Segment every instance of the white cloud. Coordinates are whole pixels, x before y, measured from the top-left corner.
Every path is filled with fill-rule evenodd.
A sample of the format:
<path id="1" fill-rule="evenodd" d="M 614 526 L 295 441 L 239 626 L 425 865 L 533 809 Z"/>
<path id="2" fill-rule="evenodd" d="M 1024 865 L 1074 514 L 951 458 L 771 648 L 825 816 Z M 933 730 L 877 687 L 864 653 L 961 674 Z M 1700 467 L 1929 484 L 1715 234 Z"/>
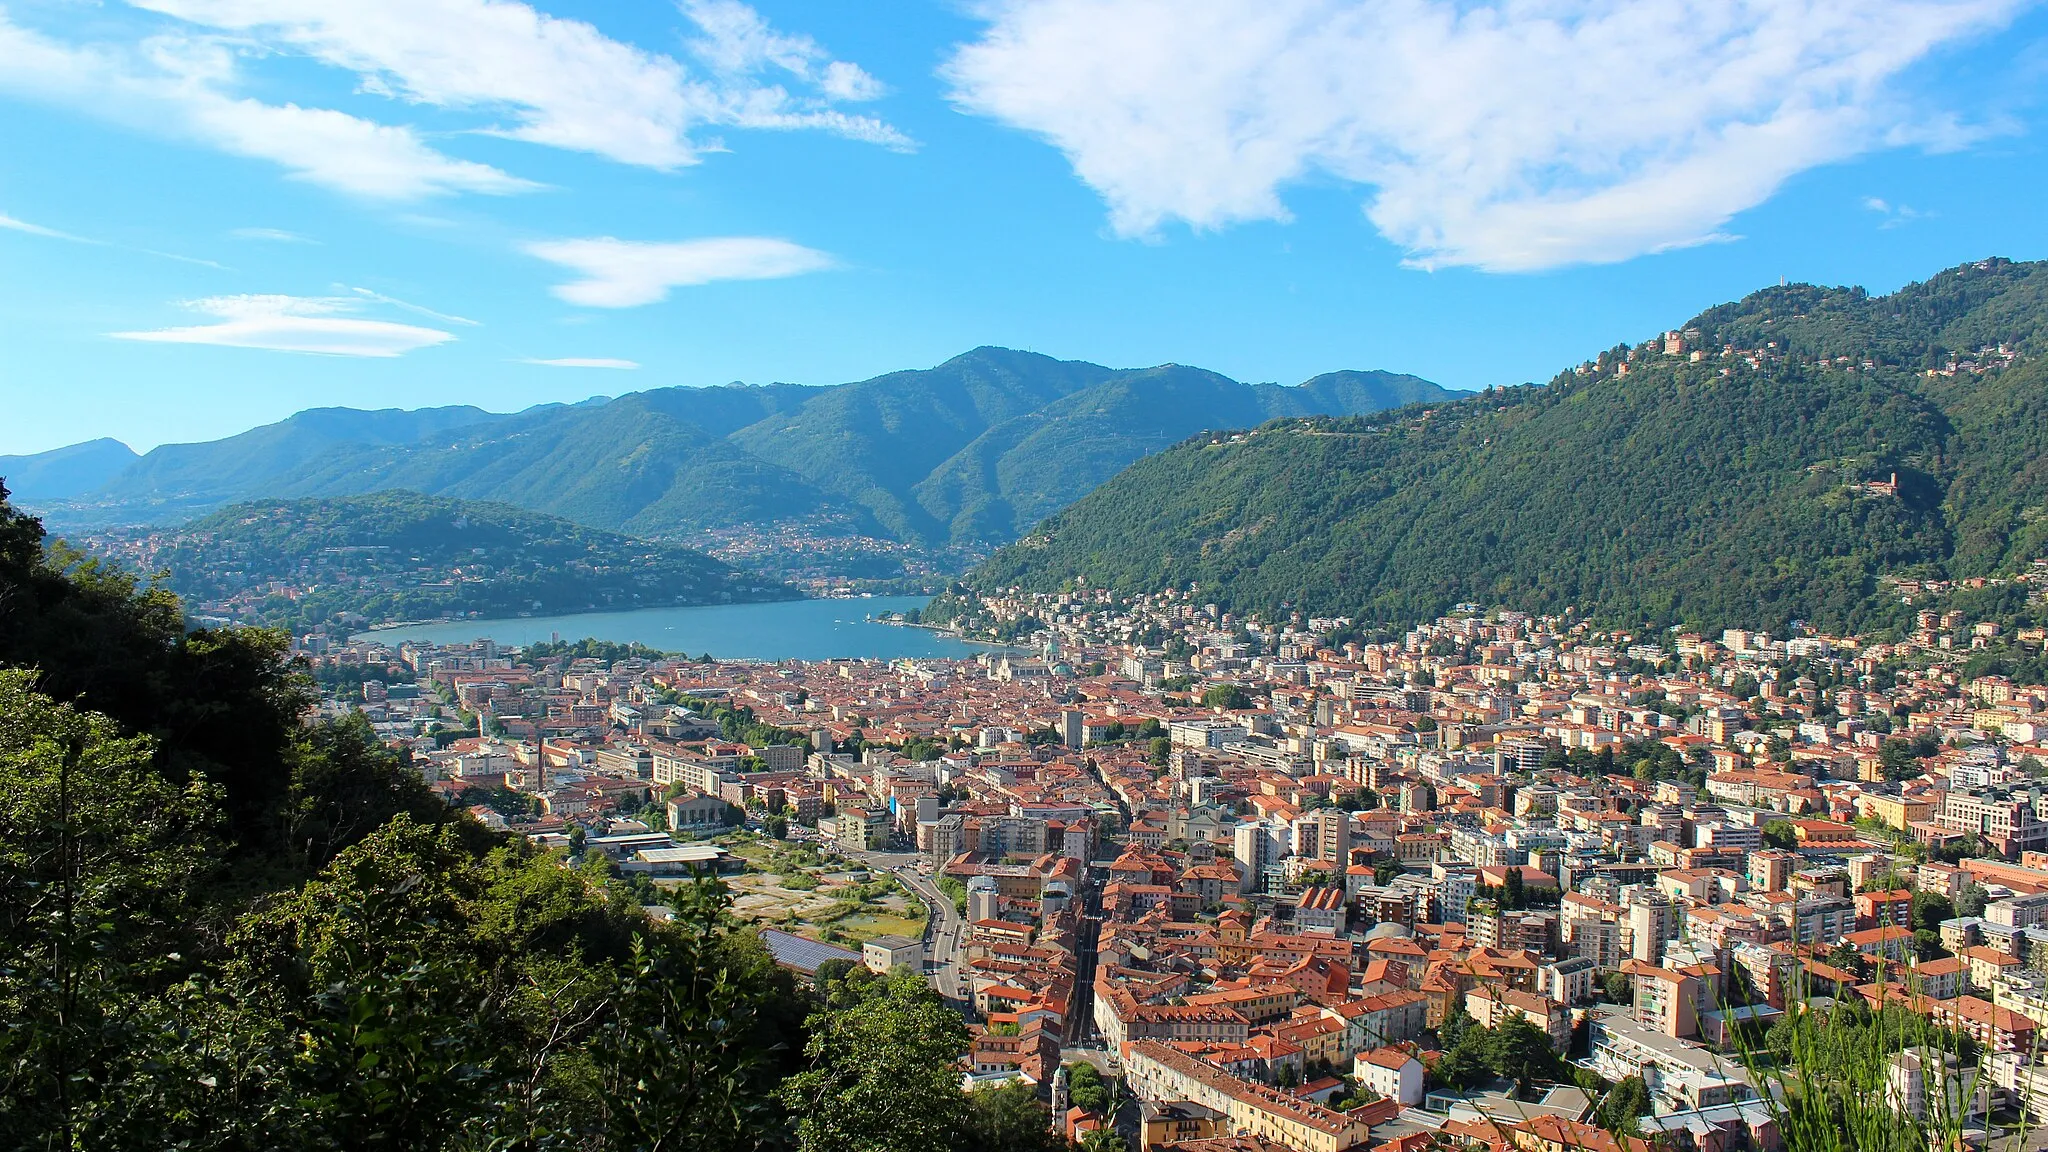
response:
<path id="1" fill-rule="evenodd" d="M 37 236 L 83 243 L 94 243 L 89 240 L 56 230 L 30 223 L 0 212 L 0 230 L 9 230 Z"/>
<path id="2" fill-rule="evenodd" d="M 683 10 L 706 35 L 691 44 L 715 76 L 699 77 L 674 58 L 606 37 L 588 22 L 554 17 L 512 0 L 132 0 L 132 4 L 204 27 L 251 37 L 269 47 L 302 53 L 360 76 L 363 90 L 420 105 L 504 115 L 510 122 L 486 130 L 523 141 L 597 154 L 623 163 L 665 169 L 695 163 L 700 146 L 689 137 L 696 127 L 817 128 L 894 146 L 908 141 L 876 118 L 841 113 L 832 104 L 873 98 L 881 88 L 856 66 L 835 61 L 808 37 L 778 34 L 751 8 L 734 0 L 689 0 Z M 759 78 L 780 75 L 809 89 L 798 94 Z"/>
<path id="3" fill-rule="evenodd" d="M 622 370 L 638 370 L 642 365 L 632 360 L 609 358 L 560 358 L 548 359 L 528 358 L 519 362 L 532 365 L 562 368 Z"/>
<path id="4" fill-rule="evenodd" d="M 286 230 L 266 227 L 246 227 L 231 230 L 229 234 L 241 239 L 264 241 L 280 243 L 317 244 L 321 242 L 304 235 Z"/>
<path id="5" fill-rule="evenodd" d="M 1079 177 L 1104 197 L 1117 233 L 1145 236 L 1172 219 L 1203 229 L 1288 216 L 1281 189 L 1319 175 L 1372 188 L 1365 211 L 1378 230 L 1423 266 L 1468 265 L 1504 272 L 1619 259 L 1719 238 L 1731 216 L 1764 201 L 1792 174 L 1873 148 L 1909 141 L 1950 145 L 1969 132 L 1940 117 L 1916 118 L 1892 91 L 1901 72 L 1943 46 L 2003 25 L 2029 0 L 1112 0 L 990 0 L 986 34 L 957 51 L 943 69 L 959 107 L 1042 136 L 1065 152 Z"/>
<path id="6" fill-rule="evenodd" d="M 376 292 L 368 288 L 336 285 L 360 298 L 392 306 L 408 312 L 444 322 L 464 326 L 481 326 L 479 321 L 445 313 Z"/>
<path id="7" fill-rule="evenodd" d="M 1883 231 L 1902 226 L 1913 221 L 1935 215 L 1933 212 L 1923 211 L 1901 203 L 1895 204 L 1878 197 L 1866 197 L 1862 202 L 1863 207 L 1884 217 L 1878 227 Z"/>
<path id="8" fill-rule="evenodd" d="M 425 144 L 410 127 L 385 125 L 332 110 L 266 103 L 228 93 L 236 77 L 236 55 L 219 43 L 182 37 L 156 37 L 134 46 L 69 46 L 9 22 L 0 14 L 0 89 L 82 108 L 121 123 L 197 140 L 231 153 L 278 163 L 295 177 L 369 197 L 408 198 L 447 192 L 508 193 L 535 186 L 494 168 L 446 156 Z"/>
<path id="9" fill-rule="evenodd" d="M 828 254 L 776 238 L 728 237 L 676 242 L 634 242 L 605 237 L 527 243 L 527 253 L 579 273 L 582 278 L 555 287 L 552 293 L 566 302 L 591 307 L 621 308 L 656 303 L 666 298 L 670 289 L 727 280 L 750 280 L 783 278 L 832 268 L 834 262 Z"/>
<path id="10" fill-rule="evenodd" d="M 455 340 L 451 332 L 345 315 L 359 307 L 355 300 L 344 298 L 296 297 L 284 295 L 236 295 L 190 301 L 189 308 L 217 318 L 218 323 L 109 334 L 117 339 L 164 343 L 197 344 L 354 357 L 388 358 Z"/>
<path id="11" fill-rule="evenodd" d="M 134 252 L 165 259 L 221 270 L 224 266 L 215 261 L 147 248 L 131 246 L 55 230 L 0 213 L 0 229 L 91 246 Z"/>

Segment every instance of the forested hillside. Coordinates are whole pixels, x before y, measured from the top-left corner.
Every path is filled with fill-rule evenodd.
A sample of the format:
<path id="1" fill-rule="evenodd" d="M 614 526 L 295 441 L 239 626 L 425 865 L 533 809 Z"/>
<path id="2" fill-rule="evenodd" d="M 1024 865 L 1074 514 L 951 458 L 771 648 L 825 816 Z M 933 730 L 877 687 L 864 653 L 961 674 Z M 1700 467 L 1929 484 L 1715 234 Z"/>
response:
<path id="1" fill-rule="evenodd" d="M 1295 388 L 1245 384 L 1193 368 L 1122 370 L 997 348 L 981 348 L 930 369 L 899 372 L 836 387 L 776 385 L 660 389 L 570 406 L 550 405 L 507 416 L 460 407 L 406 413 L 318 410 L 213 443 L 159 447 L 97 489 L 42 504 L 69 529 L 133 522 L 171 523 L 239 500 L 350 495 L 393 489 L 508 503 L 601 528 L 647 536 L 813 521 L 930 548 L 1000 544 L 1144 455 L 1202 429 L 1244 425 L 1280 415 L 1357 413 L 1450 395 L 1426 380 L 1377 372 L 1332 373 Z"/>
<path id="2" fill-rule="evenodd" d="M 1427 619 L 1464 600 L 1549 612 L 1569 607 L 1632 623 L 1775 627 L 1800 617 L 1831 628 L 1892 619 L 1896 601 L 1881 594 L 1884 576 L 1973 576 L 2010 572 L 2048 554 L 2048 370 L 2040 359 L 2048 309 L 2048 265 L 1989 261 L 1957 268 L 1888 296 L 1809 286 L 1772 288 L 1697 316 L 1671 339 L 1615 348 L 1549 382 L 1371 417 L 1275 420 L 1245 435 L 1200 437 L 1142 461 L 994 557 L 969 579 L 974 586 L 1055 589 L 1071 579 L 1136 592 L 1197 583 L 1216 602 L 1272 612 L 1285 604 L 1390 623 Z"/>
<path id="3" fill-rule="evenodd" d="M 0 477 L 5 477 L 17 492 L 32 498 L 62 499 L 98 488 L 135 463 L 138 457 L 127 445 L 117 440 L 103 438 L 30 455 L 0 456 Z"/>
<path id="4" fill-rule="evenodd" d="M 123 557 L 139 571 L 168 571 L 170 588 L 195 609 L 243 622 L 296 629 L 338 620 L 372 624 L 469 614 L 494 615 L 700 604 L 791 598 L 794 592 L 691 550 L 639 540 L 505 505 L 387 491 L 363 497 L 254 502 L 235 505 L 167 533 L 135 535 L 125 556 L 120 535 L 94 541 L 97 551 Z"/>
<path id="5" fill-rule="evenodd" d="M 732 921 L 721 884 L 686 885 L 671 896 L 676 919 L 656 924 L 598 854 L 580 869 L 485 828 L 443 804 L 360 717 L 302 725 L 313 699 L 276 631 L 182 631 L 178 601 L 96 562 L 45 550 L 41 524 L 11 508 L 0 487 L 0 1148 L 284 1152 L 380 1149 L 835 1150 L 847 1148 L 1028 1152 L 1061 1148 L 1030 1089 L 961 1092 L 954 1061 L 967 1042 L 963 1024 L 916 975 L 873 980 L 862 970 L 804 987 L 775 966 L 756 935 Z"/>

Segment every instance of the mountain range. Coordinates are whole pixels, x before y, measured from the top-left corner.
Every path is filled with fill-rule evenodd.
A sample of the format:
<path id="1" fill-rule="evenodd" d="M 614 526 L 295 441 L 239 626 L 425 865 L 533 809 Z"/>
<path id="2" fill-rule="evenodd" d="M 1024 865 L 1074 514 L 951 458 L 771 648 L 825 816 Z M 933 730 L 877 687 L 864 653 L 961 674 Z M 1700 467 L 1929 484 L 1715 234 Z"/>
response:
<path id="1" fill-rule="evenodd" d="M 1243 383 L 1179 364 L 1129 371 L 998 348 L 979 348 L 936 366 L 828 388 L 782 384 L 663 389 L 501 415 L 466 406 L 407 411 L 313 410 L 215 442 L 162 446 L 116 469 L 111 453 L 90 456 L 101 468 L 60 469 L 58 459 L 87 445 L 9 461 L 0 475 L 37 477 L 19 496 L 60 528 L 175 522 L 242 500 L 354 495 L 394 489 L 516 505 L 604 529 L 658 537 L 711 529 L 812 521 L 930 548 L 1000 545 L 1140 458 L 1203 429 L 1239 427 L 1282 416 L 1357 414 L 1457 395 L 1416 377 L 1380 372 L 1332 372 L 1295 387 Z"/>
<path id="2" fill-rule="evenodd" d="M 1197 584 L 1205 600 L 1270 613 L 1292 608 L 1389 624 L 1427 619 L 1465 601 L 1543 612 L 1572 608 L 1629 623 L 1780 628 L 1796 618 L 1832 628 L 1872 626 L 1900 615 L 1886 577 L 1961 578 L 2020 574 L 2048 553 L 2048 264 L 1988 260 L 1962 266 L 1880 297 L 1856 288 L 1778 286 L 1702 313 L 1669 334 L 1608 350 L 1549 381 L 1381 415 L 1273 420 L 1246 434 L 1197 436 L 1142 460 L 989 559 L 968 577 L 970 587 L 1055 590 L 1072 582 L 1136 593 Z"/>

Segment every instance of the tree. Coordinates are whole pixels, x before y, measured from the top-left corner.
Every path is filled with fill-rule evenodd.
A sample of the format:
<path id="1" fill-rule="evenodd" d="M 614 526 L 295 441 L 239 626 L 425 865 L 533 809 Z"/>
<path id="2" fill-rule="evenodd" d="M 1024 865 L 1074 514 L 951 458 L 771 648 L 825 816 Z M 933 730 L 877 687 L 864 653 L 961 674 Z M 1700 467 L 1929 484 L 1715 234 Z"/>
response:
<path id="1" fill-rule="evenodd" d="M 1405 869 L 1398 860 L 1382 860 L 1374 865 L 1374 881 L 1376 885 L 1385 886 L 1400 876 L 1405 874 Z"/>
<path id="2" fill-rule="evenodd" d="M 1955 903 L 1954 911 L 1957 917 L 1968 918 L 1981 917 L 1989 897 L 1988 891 L 1981 885 L 1969 880 Z"/>
<path id="3" fill-rule="evenodd" d="M 1593 1122 L 1618 1137 L 1632 1138 L 1640 1135 L 1639 1117 L 1652 1111 L 1653 1106 L 1643 1080 L 1640 1075 L 1631 1075 L 1616 1083 L 1601 1099 L 1594 1113 Z"/>
<path id="4" fill-rule="evenodd" d="M 785 1082 L 779 1095 L 796 1120 L 797 1147 L 803 1152 L 921 1152 L 947 1145 L 965 1122 L 965 1098 L 959 1090 L 958 1058 L 969 1042 L 965 1026 L 919 975 L 901 972 L 877 980 L 870 994 L 845 1007 L 823 1009 L 812 1016 L 805 1052 L 810 1066 Z"/>
<path id="5" fill-rule="evenodd" d="M 1450 1013 L 1439 1027 L 1438 1032 L 1442 1050 L 1448 1053 L 1460 1047 L 1467 1033 L 1477 1030 L 1480 1026 L 1460 1007 L 1454 1012 Z"/>
<path id="6" fill-rule="evenodd" d="M 1606 974 L 1602 979 L 1602 990 L 1609 1001 L 1619 1004 L 1629 1004 L 1633 1002 L 1633 980 L 1626 972 L 1614 971 Z"/>
<path id="7" fill-rule="evenodd" d="M 92 1146 L 97 1089 L 92 1086 L 130 1041 L 124 1018 L 135 1008 L 141 988 L 179 976 L 178 949 L 194 883 L 214 861 L 217 792 L 201 783 L 176 787 L 153 771 L 153 741 L 123 735 L 107 716 L 77 710 L 34 691 L 35 676 L 25 671 L 0 671 L 0 957 L 0 998 L 8 1018 L 0 1027 L 0 1138 L 8 1146 Z"/>
<path id="8" fill-rule="evenodd" d="M 1172 747 L 1172 742 L 1169 737 L 1159 736 L 1151 739 L 1149 743 L 1149 757 L 1150 763 L 1157 767 L 1163 768 L 1169 766 Z"/>
<path id="9" fill-rule="evenodd" d="M 1779 819 L 1767 821 L 1760 830 L 1760 838 L 1767 847 L 1790 851 L 1798 849 L 1796 831 L 1788 820 Z"/>
<path id="10" fill-rule="evenodd" d="M 1507 869 L 1504 879 L 1501 903 L 1504 910 L 1518 910 L 1526 907 L 1527 899 L 1525 891 L 1525 882 L 1519 866 L 1510 865 Z"/>
<path id="11" fill-rule="evenodd" d="M 1053 1130 L 1050 1109 L 1040 1101 L 1034 1087 L 1020 1080 L 996 1086 L 979 1087 L 967 1094 L 965 1121 L 955 1135 L 952 1147 L 962 1152 L 1068 1152 L 1068 1142 Z"/>
<path id="12" fill-rule="evenodd" d="M 1082 1152 L 1128 1152 L 1128 1142 L 1112 1126 L 1088 1131 L 1078 1145 Z"/>
<path id="13" fill-rule="evenodd" d="M 779 1121 L 772 1089 L 775 1071 L 758 1031 L 772 986 L 739 969 L 725 945 L 731 929 L 725 885 L 711 878 L 683 886 L 674 902 L 676 916 L 669 929 L 635 939 L 631 956 L 606 998 L 611 1010 L 590 1048 L 600 1076 L 609 1146 L 653 1149 L 753 1149 L 769 1136 Z"/>
<path id="14" fill-rule="evenodd" d="M 1489 1066 L 1499 1075 L 1516 1080 L 1519 1086 L 1525 1089 L 1535 1080 L 1554 1071 L 1559 1062 L 1547 1033 L 1517 1013 L 1509 1016 L 1493 1028 L 1485 1049 Z"/>
<path id="15" fill-rule="evenodd" d="M 1211 686 L 1204 691 L 1202 698 L 1203 706 L 1228 710 L 1241 710 L 1251 706 L 1251 697 L 1241 687 L 1231 684 L 1217 684 Z"/>
<path id="16" fill-rule="evenodd" d="M 1108 1100 L 1107 1090 L 1099 1071 L 1093 1064 L 1083 1062 L 1066 1065 L 1069 1077 L 1069 1098 L 1074 1106 L 1089 1112 L 1099 1113 L 1107 1106 Z"/>
<path id="17" fill-rule="evenodd" d="M 1937 931 L 1943 922 L 1955 918 L 1957 914 L 1954 905 L 1945 897 L 1933 891 L 1919 891 L 1912 897 L 1910 922 L 1913 929 Z"/>

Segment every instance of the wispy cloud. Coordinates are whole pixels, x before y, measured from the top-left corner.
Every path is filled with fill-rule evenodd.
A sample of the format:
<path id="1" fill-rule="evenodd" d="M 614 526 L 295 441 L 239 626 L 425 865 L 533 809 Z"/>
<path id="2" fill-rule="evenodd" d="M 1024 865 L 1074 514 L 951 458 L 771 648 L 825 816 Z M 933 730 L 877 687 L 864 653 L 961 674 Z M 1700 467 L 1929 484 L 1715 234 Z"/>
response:
<path id="1" fill-rule="evenodd" d="M 338 285 L 343 289 L 360 298 L 388 305 L 408 312 L 444 322 L 464 326 L 481 326 L 479 321 L 441 312 L 361 287 Z"/>
<path id="2" fill-rule="evenodd" d="M 14 231 L 32 235 L 81 243 L 97 243 L 88 239 L 27 222 L 0 212 L 0 229 Z"/>
<path id="3" fill-rule="evenodd" d="M 9 230 L 31 235 L 74 243 L 131 252 L 224 271 L 225 266 L 215 261 L 143 247 L 139 247 L 77 235 L 33 224 L 0 212 L 0 230 Z"/>
<path id="4" fill-rule="evenodd" d="M 609 358 L 554 358 L 550 359 L 526 358 L 517 362 L 525 364 L 559 368 L 619 370 L 637 370 L 642 366 L 633 360 Z"/>
<path id="5" fill-rule="evenodd" d="M 245 227 L 231 230 L 229 234 L 239 239 L 294 244 L 320 244 L 318 240 L 291 231 L 265 227 Z"/>
<path id="6" fill-rule="evenodd" d="M 1900 74 L 1938 50 L 2005 25 L 2032 0 L 1374 0 L 987 0 L 985 35 L 958 50 L 943 69 L 959 107 L 1041 136 L 1066 153 L 1078 177 L 1104 197 L 1116 232 L 1141 237 L 1174 220 L 1202 230 L 1289 216 L 1282 189 L 1321 176 L 1367 188 L 1367 218 L 1417 264 L 1515 271 L 1621 259 L 1720 238 L 1733 215 L 1764 201 L 1791 175 L 1871 149 L 1904 144 L 1941 148 L 1969 135 L 1951 116 L 1917 111 L 1896 89 Z"/>
<path id="7" fill-rule="evenodd" d="M 652 304 L 665 299 L 671 289 L 729 280 L 754 280 L 784 278 L 829 269 L 835 264 L 828 254 L 783 240 L 757 237 L 724 237 L 675 242 L 636 242 L 606 237 L 536 242 L 524 246 L 527 253 L 579 273 L 582 278 L 554 287 L 553 294 L 566 302 L 589 307 L 621 308 Z"/>
<path id="8" fill-rule="evenodd" d="M 1904 204 L 1895 204 L 1878 197 L 1866 197 L 1863 201 L 1863 207 L 1867 210 L 1877 213 L 1883 218 L 1878 227 L 1882 230 L 1892 229 L 1917 220 L 1933 216 L 1933 212 L 1919 210 Z"/>
<path id="9" fill-rule="evenodd" d="M 136 39 L 68 42 L 0 17 L 0 90 L 76 107 L 125 125 L 277 164 L 293 177 L 363 198 L 402 200 L 457 193 L 510 194 L 538 187 L 499 168 L 449 155 L 410 125 L 291 101 L 267 102 L 247 93 L 279 87 L 274 73 L 252 76 L 266 57 L 296 54 L 355 75 L 358 92 L 469 119 L 467 130 L 664 170 L 690 165 L 726 144 L 697 134 L 706 129 L 820 130 L 903 150 L 913 146 L 908 137 L 877 117 L 846 108 L 879 97 L 883 86 L 856 65 L 836 59 L 808 37 L 780 33 L 739 0 L 687 0 L 681 12 L 699 30 L 683 59 L 606 37 L 589 23 L 550 16 L 516 0 L 130 0 L 130 5 L 169 18 Z"/>
<path id="10" fill-rule="evenodd" d="M 457 191 L 506 193 L 535 186 L 487 165 L 451 158 L 430 147 L 409 127 L 386 125 L 333 110 L 264 102 L 232 94 L 239 79 L 237 54 L 216 39 L 166 35 L 135 45 L 68 45 L 12 23 L 0 13 L 0 90 L 75 106 L 131 126 L 199 141 L 230 153 L 277 163 L 294 177 L 366 197 L 407 198 Z"/>
<path id="11" fill-rule="evenodd" d="M 359 301 L 347 298 L 301 297 L 282 295 L 237 295 L 208 298 L 189 302 L 190 309 L 217 318 L 215 323 L 108 334 L 117 339 L 162 343 L 193 344 L 352 357 L 389 358 L 456 339 L 446 331 L 347 315 L 359 308 Z"/>

